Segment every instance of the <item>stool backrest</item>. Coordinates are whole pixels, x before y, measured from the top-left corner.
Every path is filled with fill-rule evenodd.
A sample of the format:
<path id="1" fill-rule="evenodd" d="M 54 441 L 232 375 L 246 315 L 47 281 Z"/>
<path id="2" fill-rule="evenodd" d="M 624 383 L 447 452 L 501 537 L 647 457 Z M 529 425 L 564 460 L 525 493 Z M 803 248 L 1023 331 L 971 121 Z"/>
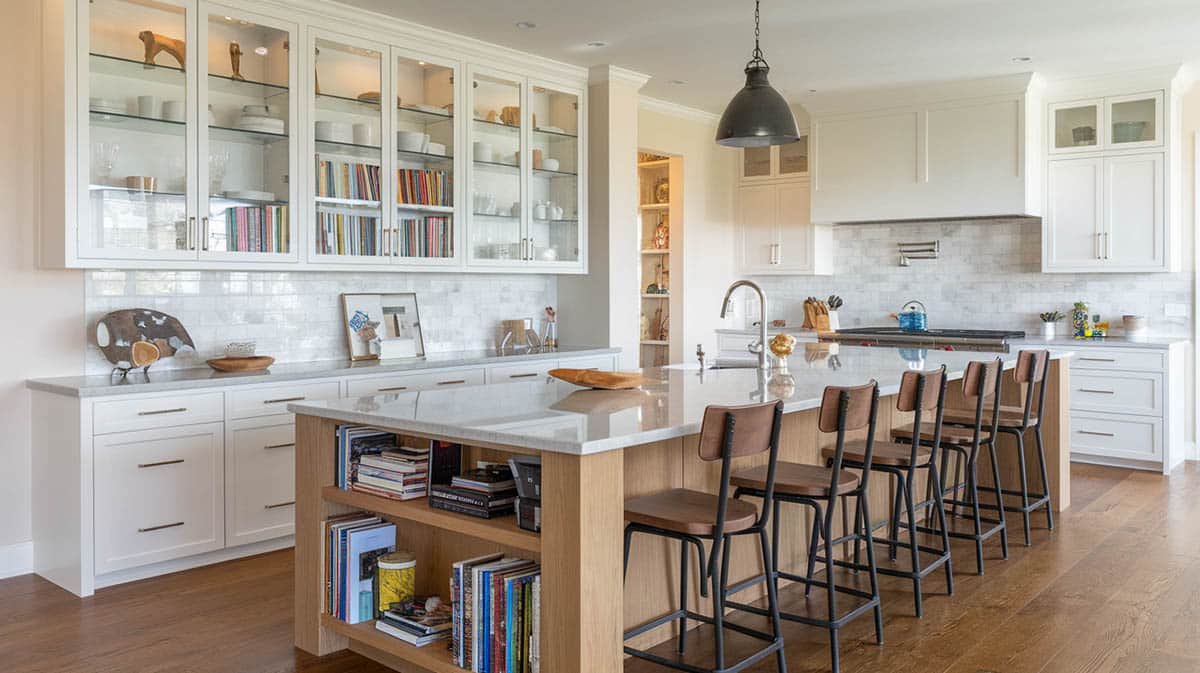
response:
<path id="1" fill-rule="evenodd" d="M 1046 381 L 1049 359 L 1049 350 L 1024 350 L 1019 353 L 1015 375 L 1015 379 L 1018 384 L 1024 386 L 1025 399 L 1023 412 L 1022 429 L 1030 426 L 1032 417 L 1036 416 L 1039 423 L 1044 411 L 1044 405 Z M 1034 410 L 1035 398 L 1036 396 L 1036 413 Z"/>
<path id="2" fill-rule="evenodd" d="M 990 406 L 990 422 L 987 436 L 994 438 L 998 430 L 1003 364 L 1001 357 L 991 361 L 973 361 L 968 364 L 963 379 L 963 395 L 966 400 L 975 402 L 975 413 L 973 450 L 977 450 L 983 438 L 986 416 L 985 411 Z"/>
<path id="3" fill-rule="evenodd" d="M 839 493 L 839 479 L 843 462 L 846 432 L 868 428 L 862 473 L 858 489 L 865 493 L 872 462 L 879 393 L 878 383 L 873 380 L 867 384 L 851 387 L 825 387 L 818 420 L 818 428 L 825 433 L 837 433 L 835 454 L 831 465 L 832 469 L 830 489 L 831 494 Z M 834 510 L 831 506 L 827 512 L 827 517 Z"/>
<path id="4" fill-rule="evenodd" d="M 944 365 L 936 370 L 926 371 L 906 371 L 902 376 L 900 388 L 896 401 L 897 410 L 901 412 L 913 412 L 913 428 L 918 433 L 929 412 L 933 412 L 934 427 L 931 460 L 935 458 L 941 439 L 946 389 L 947 389 L 946 367 Z M 914 439 L 911 445 L 910 465 L 918 465 L 918 450 L 920 443 Z"/>
<path id="5" fill-rule="evenodd" d="M 763 503 L 769 503 L 773 496 L 776 472 L 780 431 L 782 423 L 783 401 L 737 406 L 708 406 L 704 412 L 698 444 L 698 454 L 701 459 L 709 462 L 718 460 L 722 462 L 719 493 L 719 500 L 714 539 L 720 539 L 724 529 L 733 458 L 754 455 L 769 451 L 768 472 L 765 486 Z M 765 525 L 770 508 L 764 505 L 759 511 L 757 526 Z"/>

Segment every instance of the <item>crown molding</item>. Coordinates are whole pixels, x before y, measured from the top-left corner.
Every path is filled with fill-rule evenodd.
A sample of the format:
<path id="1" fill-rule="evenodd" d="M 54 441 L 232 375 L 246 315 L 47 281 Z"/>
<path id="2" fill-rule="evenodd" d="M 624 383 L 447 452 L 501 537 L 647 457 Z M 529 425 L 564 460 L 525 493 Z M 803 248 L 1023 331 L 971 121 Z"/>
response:
<path id="1" fill-rule="evenodd" d="M 610 82 L 616 82 L 631 85 L 639 89 L 647 83 L 651 76 L 639 72 L 613 65 L 604 64 L 594 66 L 588 69 L 589 84 L 600 84 Z"/>
<path id="2" fill-rule="evenodd" d="M 645 110 L 662 114 L 715 125 L 720 121 L 720 115 L 699 109 L 660 99 L 642 95 L 639 99 L 639 108 Z"/>

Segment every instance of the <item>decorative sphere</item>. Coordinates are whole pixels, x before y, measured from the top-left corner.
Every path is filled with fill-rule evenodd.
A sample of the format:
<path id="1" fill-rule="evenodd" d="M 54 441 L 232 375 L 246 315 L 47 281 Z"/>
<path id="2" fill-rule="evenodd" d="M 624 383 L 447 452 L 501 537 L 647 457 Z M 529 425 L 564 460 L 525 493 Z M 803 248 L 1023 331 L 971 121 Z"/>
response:
<path id="1" fill-rule="evenodd" d="M 795 349 L 796 340 L 792 335 L 781 333 L 774 336 L 769 342 L 769 347 L 772 353 L 778 357 L 783 358 L 791 355 Z"/>

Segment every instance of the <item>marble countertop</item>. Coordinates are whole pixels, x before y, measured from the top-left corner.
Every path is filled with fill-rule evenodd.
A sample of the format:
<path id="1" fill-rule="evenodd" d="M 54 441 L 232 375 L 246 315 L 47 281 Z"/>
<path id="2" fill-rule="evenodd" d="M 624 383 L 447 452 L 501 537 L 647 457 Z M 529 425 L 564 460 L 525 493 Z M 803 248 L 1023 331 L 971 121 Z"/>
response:
<path id="1" fill-rule="evenodd" d="M 643 370 L 654 382 L 634 391 L 589 391 L 548 377 L 538 380 L 320 402 L 293 403 L 288 408 L 299 414 L 430 435 L 460 442 L 482 442 L 581 455 L 611 450 L 698 433 L 705 408 L 710 405 L 735 405 L 775 399 L 784 399 L 786 413 L 819 407 L 823 389 L 830 385 L 857 385 L 876 379 L 884 396 L 897 393 L 902 374 L 912 368 L 930 369 L 946 364 L 952 379 L 960 379 L 968 361 L 994 356 L 1003 357 L 1007 369 L 1015 365 L 1017 354 L 929 351 L 920 363 L 904 360 L 900 349 L 840 346 L 837 356 L 806 361 L 803 357 L 791 357 L 789 363 L 794 385 L 781 385 L 776 379 L 764 383 L 756 369 L 707 370 L 668 368 Z M 1067 349 L 1054 349 L 1052 358 L 1070 357 Z"/>
<path id="2" fill-rule="evenodd" d="M 1026 338 L 1009 340 L 1010 346 L 1014 351 L 1024 347 L 1079 348 L 1133 348 L 1165 350 L 1176 344 L 1185 344 L 1191 341 L 1188 337 L 1159 335 L 1129 336 L 1119 335 L 1106 337 L 1102 339 L 1076 339 L 1070 336 L 1059 336 L 1047 338 L 1037 334 L 1027 334 Z"/>
<path id="3" fill-rule="evenodd" d="M 772 334 L 785 333 L 795 335 L 810 335 L 815 337 L 818 333 L 816 330 L 803 328 L 799 326 L 774 327 L 768 326 L 768 334 Z M 720 328 L 714 331 L 719 334 L 725 334 L 755 336 L 759 335 L 759 329 L 755 327 L 737 329 L 735 328 Z"/>
<path id="4" fill-rule="evenodd" d="M 559 357 L 578 357 L 619 353 L 620 348 L 579 346 L 563 346 L 555 349 L 499 354 L 494 350 L 453 351 L 429 354 L 422 359 L 386 361 L 378 360 L 363 361 L 331 360 L 297 363 L 275 364 L 266 371 L 242 373 L 221 373 L 207 367 L 156 371 L 152 367 L 148 378 L 139 371 L 132 372 L 125 378 L 103 375 L 30 379 L 25 382 L 29 389 L 82 398 L 158 392 L 191 390 L 234 385 L 265 384 L 328 377 L 413 372 L 422 370 L 552 359 Z"/>

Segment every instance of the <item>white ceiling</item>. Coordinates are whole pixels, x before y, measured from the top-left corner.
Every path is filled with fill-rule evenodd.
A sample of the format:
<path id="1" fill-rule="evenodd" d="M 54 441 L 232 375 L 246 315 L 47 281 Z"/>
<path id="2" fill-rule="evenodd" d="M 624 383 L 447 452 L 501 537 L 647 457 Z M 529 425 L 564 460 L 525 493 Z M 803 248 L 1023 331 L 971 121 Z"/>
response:
<path id="1" fill-rule="evenodd" d="M 1103 73 L 1192 60 L 1200 57 L 1200 0 L 765 0 L 762 9 L 764 53 L 772 67 L 771 81 L 790 101 L 802 103 L 811 88 L 823 92 L 871 86 L 986 76 L 1034 70 L 1048 77 Z M 749 0 L 341 0 L 345 3 L 577 65 L 613 64 L 652 75 L 644 94 L 719 113 L 743 82 L 742 69 L 752 50 L 753 1 Z M 514 25 L 519 21 L 535 22 L 537 28 L 523 31 Z M 607 41 L 607 48 L 589 48 L 587 41 Z M 1013 63 L 1018 56 L 1032 56 L 1032 63 Z"/>

